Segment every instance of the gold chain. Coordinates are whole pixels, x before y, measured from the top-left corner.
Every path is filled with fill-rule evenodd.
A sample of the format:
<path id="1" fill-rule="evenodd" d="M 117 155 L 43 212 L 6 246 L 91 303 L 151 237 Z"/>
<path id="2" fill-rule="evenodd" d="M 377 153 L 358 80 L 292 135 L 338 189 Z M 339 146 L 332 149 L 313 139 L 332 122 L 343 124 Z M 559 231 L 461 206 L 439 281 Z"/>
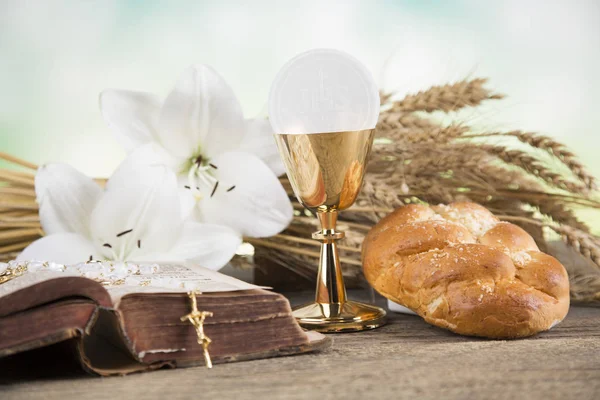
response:
<path id="1" fill-rule="evenodd" d="M 20 264 L 15 267 L 8 267 L 3 271 L 0 274 L 0 284 L 6 283 L 7 282 L 13 279 L 23 275 L 28 270 L 27 265 L 23 264 Z"/>

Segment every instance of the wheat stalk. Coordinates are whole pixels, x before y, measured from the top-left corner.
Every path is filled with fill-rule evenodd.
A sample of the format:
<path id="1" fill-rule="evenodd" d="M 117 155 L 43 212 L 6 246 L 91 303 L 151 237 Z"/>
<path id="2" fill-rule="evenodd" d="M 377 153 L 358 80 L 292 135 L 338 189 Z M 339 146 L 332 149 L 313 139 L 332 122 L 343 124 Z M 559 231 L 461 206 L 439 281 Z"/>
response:
<path id="1" fill-rule="evenodd" d="M 347 237 L 339 244 L 346 281 L 351 285 L 365 285 L 360 260 L 360 245 L 370 228 L 393 209 L 409 203 L 446 203 L 463 200 L 474 201 L 484 205 L 503 219 L 520 225 L 532 235 L 542 250 L 550 247 L 545 244 L 550 231 L 554 232 L 571 248 L 600 266 L 600 240 L 590 232 L 590 228 L 576 217 L 575 210 L 581 208 L 600 209 L 600 202 L 592 195 L 597 183 L 572 153 L 562 144 L 545 136 L 523 131 L 473 133 L 469 126 L 462 124 L 443 125 L 427 113 L 455 111 L 464 107 L 475 107 L 485 101 L 503 98 L 485 88 L 486 79 L 474 79 L 434 87 L 394 102 L 392 94 L 381 93 L 381 102 L 387 107 L 380 116 L 374 145 L 363 188 L 353 207 L 340 214 L 339 229 L 347 231 Z M 38 166 L 0 152 L 0 158 L 13 165 L 12 169 L 0 169 L 0 259 L 11 258 L 42 234 L 35 201 L 34 174 Z M 246 239 L 255 246 L 257 259 L 276 264 L 308 279 L 315 279 L 320 244 L 308 238 L 311 232 L 318 229 L 318 220 L 305 214 L 302 206 L 294 199 L 293 206 L 297 214 L 284 232 L 271 238 Z M 577 301 L 591 301 L 600 299 L 600 273 L 593 275 L 566 263 L 571 279 L 572 298 Z M 498 137 L 515 139 L 529 147 L 531 152 L 488 141 Z M 294 195 L 289 180 L 283 176 L 280 180 L 290 198 Z M 550 160 L 565 167 L 570 176 L 560 174 Z M 233 261 L 239 265 L 247 263 L 246 259 L 239 257 Z M 106 181 L 98 178 L 100 185 Z"/>
<path id="2" fill-rule="evenodd" d="M 542 250 L 546 248 L 546 229 L 551 229 L 560 234 L 563 240 L 582 255 L 599 263 L 600 245 L 587 226 L 576 218 L 573 209 L 583 207 L 600 209 L 600 203 L 588 194 L 594 187 L 594 178 L 587 173 L 572 153 L 559 143 L 543 136 L 519 131 L 496 133 L 472 134 L 466 125 L 444 126 L 435 121 L 413 112 L 453 111 L 466 106 L 475 106 L 486 100 L 501 98 L 482 87 L 486 80 L 472 80 L 433 88 L 394 102 L 390 95 L 381 95 L 389 105 L 389 109 L 381 113 L 377 133 L 377 138 L 386 138 L 388 142 L 376 142 L 366 176 L 364 186 L 353 208 L 341 214 L 340 223 L 350 220 L 368 227 L 374 224 L 389 211 L 403 204 L 422 201 L 433 203 L 463 200 L 475 201 L 485 205 L 504 219 L 518 224 L 530 232 Z M 532 153 L 485 141 L 493 136 L 513 137 L 535 149 L 542 150 L 567 167 L 573 174 L 574 180 L 562 175 L 546 160 Z M 573 299 L 589 299 L 599 290 L 582 287 L 587 282 L 596 282 L 594 277 L 579 274 L 573 265 L 567 265 L 571 276 L 586 276 L 573 286 Z M 316 261 L 298 258 L 294 260 L 306 272 L 307 263 Z M 348 264 L 345 269 L 354 271 L 353 276 L 360 276 L 360 269 Z M 296 227 L 294 235 L 303 230 Z"/>
<path id="3" fill-rule="evenodd" d="M 573 301 L 585 303 L 600 301 L 600 276 L 574 274 L 570 276 L 570 287 L 571 297 Z"/>
<path id="4" fill-rule="evenodd" d="M 0 152 L 0 158 L 16 168 L 10 169 L 0 169 L 0 261 L 14 258 L 18 252 L 25 248 L 30 243 L 43 235 L 38 216 L 38 207 L 35 200 L 34 177 L 38 166 L 14 156 Z"/>
<path id="5" fill-rule="evenodd" d="M 463 138 L 505 137 L 512 137 L 516 138 L 521 142 L 526 144 L 534 148 L 542 150 L 550 154 L 555 157 L 571 171 L 585 186 L 589 190 L 593 190 L 597 189 L 596 178 L 589 174 L 583 165 L 579 162 L 574 154 L 564 145 L 556 141 L 549 137 L 535 133 L 516 130 L 508 132 L 494 132 L 472 135 L 464 135 Z"/>
<path id="6" fill-rule="evenodd" d="M 585 185 L 565 179 L 561 174 L 555 172 L 541 161 L 530 154 L 520 150 L 512 149 L 508 149 L 502 146 L 481 144 L 480 148 L 497 157 L 507 164 L 520 168 L 528 173 L 537 177 L 553 187 L 566 190 L 575 193 L 584 193 L 588 190 Z"/>
<path id="7" fill-rule="evenodd" d="M 422 130 L 426 130 L 439 128 L 439 125 L 426 118 L 421 117 L 411 113 L 397 112 L 393 112 L 389 113 L 381 113 L 377 127 L 379 131 L 402 130 L 406 130 L 406 132 L 410 132 Z"/>
<path id="8" fill-rule="evenodd" d="M 427 90 L 414 94 L 405 96 L 401 101 L 394 102 L 391 109 L 395 112 L 408 112 L 423 111 L 427 112 L 442 111 L 447 112 L 454 111 L 469 106 L 474 107 L 486 100 L 497 99 L 503 98 L 503 95 L 492 93 L 483 86 L 488 79 L 474 79 L 472 80 L 464 80 L 456 83 L 438 86 L 434 86 Z"/>
<path id="9" fill-rule="evenodd" d="M 598 238 L 591 234 L 567 225 L 551 225 L 551 229 L 560 234 L 564 241 L 573 248 L 583 255 L 589 258 L 597 264 L 600 264 L 600 242 Z"/>

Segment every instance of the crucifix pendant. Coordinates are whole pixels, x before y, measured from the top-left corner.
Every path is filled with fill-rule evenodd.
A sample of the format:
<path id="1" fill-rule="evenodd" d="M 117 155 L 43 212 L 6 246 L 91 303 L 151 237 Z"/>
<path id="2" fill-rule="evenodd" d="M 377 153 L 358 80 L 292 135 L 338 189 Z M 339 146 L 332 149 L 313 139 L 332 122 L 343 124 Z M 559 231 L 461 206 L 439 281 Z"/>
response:
<path id="1" fill-rule="evenodd" d="M 208 351 L 208 347 L 210 343 L 210 339 L 206 336 L 205 339 L 200 343 L 200 338 L 198 340 L 201 345 L 202 345 L 203 349 L 203 354 L 207 368 L 212 368 L 212 363 L 210 355 Z"/>
<path id="2" fill-rule="evenodd" d="M 208 348 L 212 341 L 204 332 L 204 322 L 207 317 L 212 317 L 214 313 L 206 311 L 198 311 L 197 304 L 196 294 L 201 294 L 198 292 L 189 292 L 188 295 L 191 301 L 191 312 L 188 314 L 181 317 L 180 320 L 183 321 L 188 320 L 194 327 L 196 331 L 198 342 L 202 347 L 205 363 L 208 368 L 212 368 L 212 363 Z"/>

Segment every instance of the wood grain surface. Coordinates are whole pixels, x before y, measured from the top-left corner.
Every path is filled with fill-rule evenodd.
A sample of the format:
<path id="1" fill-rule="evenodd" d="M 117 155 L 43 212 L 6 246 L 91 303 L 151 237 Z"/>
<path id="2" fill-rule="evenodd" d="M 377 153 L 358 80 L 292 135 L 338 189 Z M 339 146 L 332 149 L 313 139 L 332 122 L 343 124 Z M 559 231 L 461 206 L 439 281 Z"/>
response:
<path id="1" fill-rule="evenodd" d="M 112 378 L 100 378 L 84 376 L 18 381 L 0 387 L 0 399 L 43 399 L 47 400 L 76 398 L 80 400 L 121 399 L 218 399 L 387 399 L 570 399 L 585 400 L 600 399 L 600 307 L 572 307 L 565 321 L 552 330 L 529 339 L 510 341 L 493 341 L 459 336 L 428 325 L 416 316 L 392 314 L 387 326 L 373 331 L 335 335 L 332 349 L 324 353 L 261 360 L 214 366 L 212 370 L 197 368 L 170 370 Z M 292 295 L 292 304 L 308 296 Z"/>

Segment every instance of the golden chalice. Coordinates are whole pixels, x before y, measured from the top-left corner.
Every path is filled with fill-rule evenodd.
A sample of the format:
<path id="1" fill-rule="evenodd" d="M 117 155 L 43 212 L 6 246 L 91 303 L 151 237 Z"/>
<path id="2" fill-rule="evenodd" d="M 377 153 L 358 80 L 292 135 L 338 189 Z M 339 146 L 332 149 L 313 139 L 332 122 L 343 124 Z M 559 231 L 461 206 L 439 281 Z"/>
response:
<path id="1" fill-rule="evenodd" d="M 294 315 L 303 327 L 323 332 L 357 331 L 375 328 L 385 323 L 385 311 L 379 307 L 347 300 L 346 292 L 336 242 L 344 237 L 344 233 L 336 229 L 338 212 L 348 208 L 354 203 L 362 184 L 367 160 L 372 146 L 379 105 L 378 96 L 373 107 L 373 86 L 363 70 L 357 70 L 357 61 L 343 53 L 331 50 L 317 50 L 295 57 L 284 69 L 283 84 L 276 82 L 270 96 L 270 110 L 271 122 L 276 133 L 275 138 L 294 192 L 300 203 L 318 217 L 322 229 L 312 234 L 313 238 L 321 242 L 321 250 L 315 302 L 294 309 Z M 357 109 L 349 102 L 339 97 L 353 95 L 367 102 L 368 110 Z M 369 129 L 349 130 L 338 130 L 339 126 L 357 126 L 361 127 L 373 125 Z M 297 90 L 292 79 L 300 79 L 302 88 Z M 293 103 L 293 94 L 299 95 L 299 103 Z M 354 80 L 345 86 L 344 78 Z M 312 83 L 316 87 L 311 91 Z"/>

